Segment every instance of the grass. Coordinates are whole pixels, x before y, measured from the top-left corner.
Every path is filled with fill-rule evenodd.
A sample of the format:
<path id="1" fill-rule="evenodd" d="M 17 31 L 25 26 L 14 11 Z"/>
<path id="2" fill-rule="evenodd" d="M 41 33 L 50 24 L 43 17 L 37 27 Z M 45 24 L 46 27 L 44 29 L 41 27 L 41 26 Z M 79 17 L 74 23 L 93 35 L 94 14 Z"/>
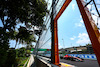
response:
<path id="1" fill-rule="evenodd" d="M 28 61 L 25 66 L 26 67 L 27 67 Z M 29 62 L 29 59 L 28 60 Z"/>
<path id="2" fill-rule="evenodd" d="M 25 63 L 28 59 L 30 57 L 18 57 L 20 58 L 19 65 L 18 67 L 23 67 Z"/>

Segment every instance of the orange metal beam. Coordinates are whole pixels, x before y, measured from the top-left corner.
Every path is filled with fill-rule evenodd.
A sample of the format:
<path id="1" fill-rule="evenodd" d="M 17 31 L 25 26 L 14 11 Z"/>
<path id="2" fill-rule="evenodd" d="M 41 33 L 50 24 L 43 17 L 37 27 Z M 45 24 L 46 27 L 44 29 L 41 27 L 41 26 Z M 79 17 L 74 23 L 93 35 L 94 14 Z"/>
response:
<path id="1" fill-rule="evenodd" d="M 65 2 L 56 16 L 54 20 L 54 49 L 55 55 L 54 53 L 55 57 L 54 55 L 55 59 L 54 65 L 55 63 L 55 65 L 59 65 L 59 55 L 58 51 L 59 53 L 58 44 L 58 36 L 57 23 L 58 18 L 59 18 L 66 8 L 72 0 L 66 0 Z"/>
<path id="2" fill-rule="evenodd" d="M 54 42 L 55 54 L 55 63 L 53 64 L 58 65 L 59 65 L 59 54 L 58 51 L 59 53 L 58 44 L 58 36 L 57 27 L 58 29 L 57 24 L 57 20 L 54 20 Z"/>
<path id="3" fill-rule="evenodd" d="M 55 18 L 55 20 L 59 20 L 58 19 L 64 11 L 69 4 L 72 0 L 66 0 L 65 2 L 58 13 Z"/>
<path id="4" fill-rule="evenodd" d="M 83 7 L 86 5 L 84 5 L 84 1 L 82 0 L 76 0 L 80 11 L 84 22 L 86 28 L 90 39 L 92 44 L 93 49 L 96 55 L 99 65 L 100 65 L 100 34 L 96 25 L 93 19 L 92 18 L 92 17 L 87 7 Z"/>

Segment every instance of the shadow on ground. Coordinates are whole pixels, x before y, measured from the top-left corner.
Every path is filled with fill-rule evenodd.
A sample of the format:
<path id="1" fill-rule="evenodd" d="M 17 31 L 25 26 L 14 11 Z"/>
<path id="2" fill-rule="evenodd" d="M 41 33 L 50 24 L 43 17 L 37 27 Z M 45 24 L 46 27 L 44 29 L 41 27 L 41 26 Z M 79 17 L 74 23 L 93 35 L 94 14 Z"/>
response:
<path id="1" fill-rule="evenodd" d="M 34 61 L 30 67 L 36 67 L 36 63 Z"/>

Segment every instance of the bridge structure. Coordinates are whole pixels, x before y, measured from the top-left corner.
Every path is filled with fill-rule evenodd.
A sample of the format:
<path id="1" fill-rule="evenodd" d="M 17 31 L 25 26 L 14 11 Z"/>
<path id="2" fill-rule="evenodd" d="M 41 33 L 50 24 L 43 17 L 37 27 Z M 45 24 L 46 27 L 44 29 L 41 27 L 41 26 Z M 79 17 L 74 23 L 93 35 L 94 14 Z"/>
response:
<path id="1" fill-rule="evenodd" d="M 35 49 L 36 55 L 40 55 L 38 53 L 40 52 L 37 50 L 43 48 L 50 49 L 51 53 L 50 51 L 51 56 L 50 54 L 51 58 L 51 63 L 53 63 L 55 65 L 59 66 L 60 64 L 59 60 L 59 56 L 58 41 L 58 31 L 57 22 L 59 18 L 62 14 L 64 11 L 68 6 L 71 2 L 73 0 L 62 0 L 64 1 L 60 0 L 62 1 L 58 0 L 52 0 L 52 2 L 51 6 L 49 10 L 49 12 L 46 16 L 45 19 L 45 23 L 44 23 L 46 26 L 46 30 L 42 30 L 42 32 L 39 36 Z M 97 60 L 100 66 L 100 51 L 99 53 L 100 49 L 100 35 L 97 25 L 96 25 L 94 20 L 93 19 L 91 14 L 88 8 L 87 9 L 87 5 L 91 3 L 92 1 L 94 5 L 99 17 L 100 17 L 100 14 L 97 8 L 95 1 L 93 0 L 88 1 L 87 3 L 83 0 L 76 0 L 77 4 L 83 19 L 84 23 L 90 39 L 91 41 L 94 52 L 97 58 Z M 50 48 L 45 47 L 47 46 Z M 60 5 L 60 7 L 57 6 Z"/>

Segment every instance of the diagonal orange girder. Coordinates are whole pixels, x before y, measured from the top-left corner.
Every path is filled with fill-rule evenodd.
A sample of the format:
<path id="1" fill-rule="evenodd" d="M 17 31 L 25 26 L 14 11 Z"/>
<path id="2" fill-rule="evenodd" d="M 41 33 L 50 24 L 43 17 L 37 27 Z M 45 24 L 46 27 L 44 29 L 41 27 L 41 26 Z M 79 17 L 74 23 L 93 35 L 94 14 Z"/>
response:
<path id="1" fill-rule="evenodd" d="M 72 0 L 66 0 L 65 2 L 58 13 L 55 18 L 55 20 L 59 20 L 58 19 L 64 11 L 68 5 L 69 5 Z"/>
<path id="2" fill-rule="evenodd" d="M 84 1 L 82 0 L 76 0 L 80 11 L 84 22 L 86 28 L 90 39 L 92 44 L 93 49 L 96 55 L 99 65 L 100 65 L 100 34 L 96 25 L 93 19 L 92 18 L 92 17 L 87 7 L 83 7 L 86 5 L 84 5 Z"/>

